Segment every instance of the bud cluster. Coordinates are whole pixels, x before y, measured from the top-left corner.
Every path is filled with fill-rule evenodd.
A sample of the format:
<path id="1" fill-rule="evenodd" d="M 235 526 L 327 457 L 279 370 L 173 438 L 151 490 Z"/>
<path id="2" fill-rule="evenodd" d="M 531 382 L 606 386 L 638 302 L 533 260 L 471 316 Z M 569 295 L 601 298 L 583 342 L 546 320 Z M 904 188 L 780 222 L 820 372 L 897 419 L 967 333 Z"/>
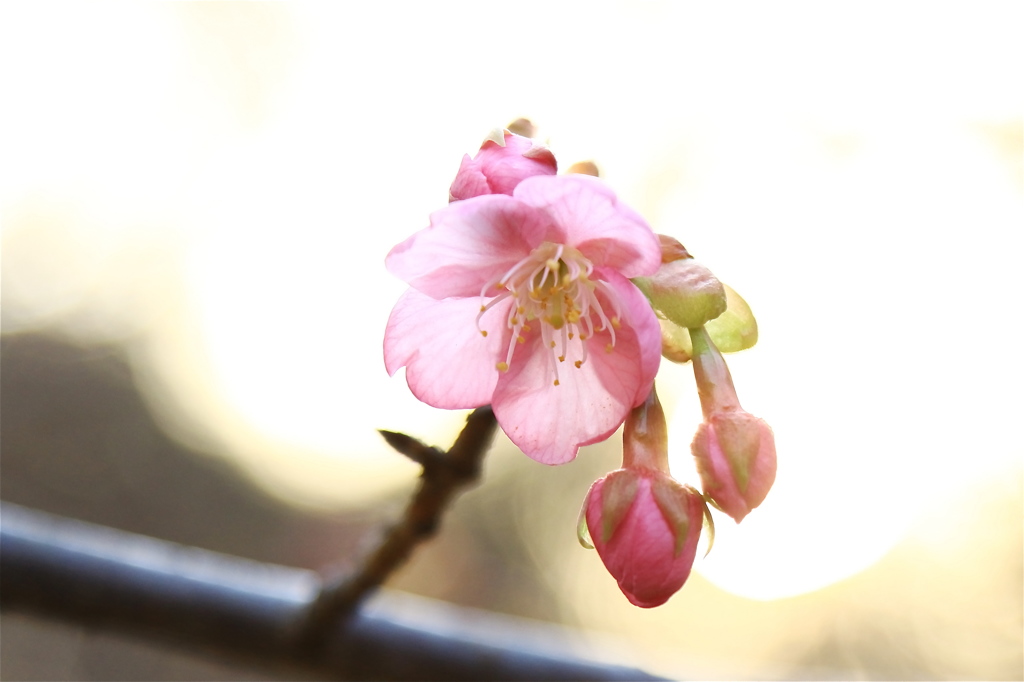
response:
<path id="1" fill-rule="evenodd" d="M 631 604 L 646 608 L 663 605 L 689 577 L 704 520 L 714 533 L 707 502 L 739 522 L 763 502 L 776 477 L 776 456 L 773 433 L 767 423 L 742 409 L 730 373 L 713 337 L 719 337 L 728 351 L 740 350 L 756 343 L 756 324 L 745 302 L 692 257 L 677 240 L 660 235 L 664 264 L 654 276 L 632 280 L 649 299 L 661 323 L 664 357 L 677 362 L 692 361 L 704 419 L 690 445 L 701 481 L 702 492 L 674 481 L 669 472 L 667 430 L 663 411 L 653 389 L 646 403 L 634 409 L 624 424 L 623 466 L 593 484 L 584 503 L 580 525 L 581 542 L 589 540 Z"/>

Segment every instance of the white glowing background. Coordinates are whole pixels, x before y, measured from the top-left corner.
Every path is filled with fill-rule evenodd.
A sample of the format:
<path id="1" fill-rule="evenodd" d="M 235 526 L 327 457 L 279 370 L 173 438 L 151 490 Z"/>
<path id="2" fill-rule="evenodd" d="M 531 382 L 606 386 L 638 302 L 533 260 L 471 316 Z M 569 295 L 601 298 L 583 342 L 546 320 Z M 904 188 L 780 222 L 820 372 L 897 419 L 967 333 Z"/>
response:
<path id="1" fill-rule="evenodd" d="M 1006 390 L 1021 381 L 1018 257 L 1024 244 L 1020 160 L 1004 152 L 1019 147 L 1019 5 L 966 9 L 807 5 L 569 4 L 508 10 L 502 5 L 247 4 L 242 18 L 228 5 L 6 4 L 1 34 L 4 244 L 26 260 L 3 277 L 7 324 L 30 329 L 70 314 L 80 333 L 129 339 L 154 376 L 190 398 L 173 409 L 200 424 L 201 435 L 237 453 L 255 478 L 289 499 L 329 505 L 373 496 L 411 470 L 390 456 L 374 428 L 399 428 L 443 444 L 463 418 L 420 405 L 382 368 L 381 339 L 391 304 L 405 287 L 383 269 L 384 254 L 442 205 L 462 153 L 473 151 L 489 129 L 526 114 L 539 124 L 561 163 L 596 158 L 613 188 L 663 232 L 672 234 L 746 298 L 760 321 L 759 346 L 729 360 L 744 406 L 773 424 L 780 458 L 778 482 L 764 507 L 738 527 L 721 520 L 717 548 L 697 569 L 724 589 L 764 600 L 814 590 L 864 569 L 891 548 L 924 504 L 956 486 L 1020 461 L 1020 440 L 1007 435 L 1019 412 Z M 699 415 L 688 367 L 669 367 L 659 386 L 671 414 L 677 469 L 688 467 L 687 446 Z M 33 242 L 29 214 L 41 207 L 67 219 L 63 230 Z M 159 275 L 185 282 L 168 293 Z"/>

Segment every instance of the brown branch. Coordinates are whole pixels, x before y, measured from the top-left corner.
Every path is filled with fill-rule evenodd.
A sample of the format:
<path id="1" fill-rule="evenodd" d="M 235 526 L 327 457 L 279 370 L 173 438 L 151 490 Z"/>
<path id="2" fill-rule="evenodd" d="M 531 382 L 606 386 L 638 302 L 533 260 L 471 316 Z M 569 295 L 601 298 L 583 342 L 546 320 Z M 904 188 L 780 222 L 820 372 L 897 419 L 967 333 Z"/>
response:
<path id="1" fill-rule="evenodd" d="M 363 558 L 354 570 L 347 572 L 331 567 L 325 571 L 324 586 L 313 603 L 300 633 L 300 641 L 306 648 L 315 649 L 323 645 L 332 626 L 355 611 L 363 600 L 386 580 L 390 574 L 405 562 L 418 544 L 431 537 L 437 531 L 441 516 L 455 495 L 478 478 L 481 461 L 493 438 L 496 428 L 496 422 L 490 407 L 477 408 L 468 418 L 466 425 L 448 452 L 444 453 L 404 434 L 387 431 L 380 432 L 390 445 L 423 466 L 420 483 L 402 518 L 388 529 L 377 546 Z"/>
<path id="2" fill-rule="evenodd" d="M 294 634 L 321 586 L 315 572 L 252 561 L 89 524 L 3 503 L 0 521 L 0 609 L 64 619 L 92 632 L 105 630 L 173 645 L 193 654 L 255 666 L 284 679 L 481 681 L 485 680 L 661 680 L 635 669 L 579 659 L 582 634 L 557 627 L 384 592 L 340 623 L 329 627 L 325 645 L 314 655 L 297 653 Z"/>

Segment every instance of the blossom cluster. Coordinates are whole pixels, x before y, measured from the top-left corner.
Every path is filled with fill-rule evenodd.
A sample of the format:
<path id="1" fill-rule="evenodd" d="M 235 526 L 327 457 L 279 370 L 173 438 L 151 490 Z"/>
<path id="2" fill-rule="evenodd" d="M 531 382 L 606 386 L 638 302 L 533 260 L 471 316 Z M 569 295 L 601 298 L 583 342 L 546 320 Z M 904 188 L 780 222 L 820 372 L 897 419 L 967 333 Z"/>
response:
<path id="1" fill-rule="evenodd" d="M 775 444 L 768 424 L 741 409 L 728 371 L 715 339 L 742 339 L 727 351 L 752 345 L 757 332 L 748 308 L 674 239 L 657 235 L 642 217 L 618 199 L 599 178 L 576 172 L 558 175 L 555 155 L 532 139 L 504 129 L 487 138 L 474 158 L 466 155 L 449 190 L 449 203 L 430 215 L 429 225 L 393 248 L 384 261 L 388 269 L 411 286 L 391 311 L 384 339 L 384 364 L 391 375 L 404 366 L 408 387 L 419 400 L 438 408 L 459 409 L 491 405 L 500 427 L 525 454 L 546 465 L 572 461 L 581 446 L 605 440 L 624 424 L 623 466 L 594 483 L 585 501 L 580 525 L 628 600 L 641 607 L 662 605 L 688 579 L 709 502 L 738 521 L 762 502 L 775 477 Z M 662 355 L 673 361 L 693 361 L 704 418 L 691 445 L 704 492 L 676 482 L 669 473 L 666 421 L 653 386 Z"/>

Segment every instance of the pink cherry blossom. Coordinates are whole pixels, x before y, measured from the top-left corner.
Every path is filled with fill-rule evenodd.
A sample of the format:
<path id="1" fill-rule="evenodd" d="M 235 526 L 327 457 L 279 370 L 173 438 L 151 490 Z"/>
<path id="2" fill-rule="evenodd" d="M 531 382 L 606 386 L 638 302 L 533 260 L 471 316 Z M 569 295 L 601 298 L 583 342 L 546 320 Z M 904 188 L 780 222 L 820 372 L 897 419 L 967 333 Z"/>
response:
<path id="1" fill-rule="evenodd" d="M 507 131 L 500 131 L 485 140 L 476 156 L 472 159 L 467 153 L 449 190 L 450 202 L 488 194 L 501 194 L 512 195 L 515 187 L 524 179 L 538 175 L 555 175 L 557 168 L 555 157 L 547 148 L 525 137 Z"/>
<path id="2" fill-rule="evenodd" d="M 594 483 L 586 498 L 584 512 L 591 539 L 603 562 L 629 601 L 638 607 L 649 608 L 663 604 L 683 586 L 691 571 L 704 517 L 704 505 L 699 493 L 678 483 L 665 473 L 650 468 L 629 468 L 616 470 Z"/>
<path id="3" fill-rule="evenodd" d="M 524 179 L 510 195 L 494 194 L 457 201 L 431 215 L 430 225 L 392 249 L 385 262 L 389 270 L 412 286 L 392 310 L 384 340 L 385 364 L 390 375 L 405 365 L 407 382 L 418 399 L 436 407 L 452 409 L 473 408 L 490 403 L 503 430 L 520 449 L 541 463 L 556 464 L 572 460 L 580 446 L 603 440 L 617 429 L 632 407 L 644 401 L 650 390 L 660 361 L 660 328 L 649 302 L 628 278 L 654 273 L 661 263 L 657 238 L 642 218 L 620 202 L 600 180 L 586 176 L 541 176 Z"/>

